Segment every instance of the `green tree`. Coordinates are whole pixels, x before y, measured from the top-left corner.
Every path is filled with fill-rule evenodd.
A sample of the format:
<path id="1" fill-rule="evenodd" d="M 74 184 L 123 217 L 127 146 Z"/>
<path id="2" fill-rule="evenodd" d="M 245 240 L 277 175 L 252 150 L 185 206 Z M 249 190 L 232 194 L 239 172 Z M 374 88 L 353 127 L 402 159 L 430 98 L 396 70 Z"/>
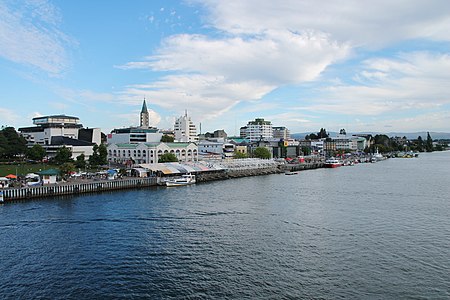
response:
<path id="1" fill-rule="evenodd" d="M 253 155 L 254 157 L 263 159 L 267 159 L 271 158 L 271 156 L 270 152 L 267 148 L 263 147 L 257 147 L 254 152 Z"/>
<path id="2" fill-rule="evenodd" d="M 99 166 L 100 164 L 99 147 L 97 144 L 94 144 L 93 149 L 93 153 L 90 155 L 89 160 L 89 165 L 94 168 Z"/>
<path id="3" fill-rule="evenodd" d="M 106 145 L 102 144 L 100 146 L 96 144 L 93 147 L 93 152 L 91 156 L 89 158 L 89 165 L 92 167 L 97 167 L 101 165 L 104 165 L 108 163 L 107 158 L 107 149 Z"/>
<path id="4" fill-rule="evenodd" d="M 14 128 L 15 127 L 5 127 L 0 131 L 0 135 L 3 136 L 0 140 L 0 146 L 3 157 L 12 158 L 18 155 L 25 154 L 27 150 L 25 138 L 18 134 Z"/>
<path id="5" fill-rule="evenodd" d="M 427 132 L 427 137 L 426 144 L 425 148 L 426 146 L 426 151 L 428 152 L 432 152 L 433 150 L 433 141 L 429 132 Z"/>
<path id="6" fill-rule="evenodd" d="M 234 153 L 234 159 L 239 159 L 248 158 L 248 155 L 245 153 L 240 152 L 235 150 Z"/>
<path id="7" fill-rule="evenodd" d="M 59 166 L 59 169 L 63 178 L 68 178 L 68 177 L 71 173 L 75 171 L 75 165 L 73 163 L 69 162 L 65 162 Z"/>
<path id="8" fill-rule="evenodd" d="M 166 134 L 165 134 L 161 137 L 161 140 L 159 141 L 164 142 L 174 142 L 174 137 Z"/>
<path id="9" fill-rule="evenodd" d="M 305 136 L 305 139 L 308 140 L 316 140 L 320 138 L 314 133 L 312 133 L 310 134 Z"/>
<path id="10" fill-rule="evenodd" d="M 32 160 L 39 161 L 41 161 L 46 155 L 46 151 L 41 145 L 37 144 L 36 144 L 29 148 L 28 147 L 27 153 L 27 157 Z"/>
<path id="11" fill-rule="evenodd" d="M 75 166 L 76 168 L 83 169 L 86 167 L 86 161 L 85 156 L 83 153 L 81 154 L 80 155 L 76 157 Z"/>
<path id="12" fill-rule="evenodd" d="M 329 135 L 326 131 L 326 130 L 327 129 L 321 128 L 317 135 L 318 135 L 319 140 L 321 138 L 328 138 L 329 136 Z"/>
<path id="13" fill-rule="evenodd" d="M 172 162 L 178 162 L 178 158 L 172 153 L 166 153 L 162 155 L 161 155 L 159 159 L 158 160 L 159 163 Z"/>
<path id="14" fill-rule="evenodd" d="M 301 150 L 303 154 L 303 155 L 307 156 L 311 154 L 311 148 L 306 146 L 302 146 Z"/>
<path id="15" fill-rule="evenodd" d="M 422 152 L 424 151 L 424 144 L 423 140 L 421 136 L 418 136 L 417 143 L 417 151 Z"/>
<path id="16" fill-rule="evenodd" d="M 108 164 L 107 155 L 107 148 L 105 144 L 101 144 L 98 148 L 99 160 L 99 165 L 104 165 Z"/>
<path id="17" fill-rule="evenodd" d="M 71 149 L 70 149 L 65 146 L 61 147 L 57 150 L 56 155 L 54 158 L 54 161 L 58 164 L 62 164 L 70 162 L 72 162 L 72 153 Z"/>
<path id="18" fill-rule="evenodd" d="M 7 150 L 8 146 L 8 141 L 4 135 L 2 131 L 0 131 L 0 157 L 6 157 Z"/>

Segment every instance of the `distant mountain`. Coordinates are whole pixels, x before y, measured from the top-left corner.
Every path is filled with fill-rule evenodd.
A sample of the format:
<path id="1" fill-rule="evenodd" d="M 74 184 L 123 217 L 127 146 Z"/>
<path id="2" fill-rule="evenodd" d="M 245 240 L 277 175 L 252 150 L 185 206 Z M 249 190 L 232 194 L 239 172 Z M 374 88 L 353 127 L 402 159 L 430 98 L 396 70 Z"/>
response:
<path id="1" fill-rule="evenodd" d="M 415 132 L 411 133 L 393 132 L 386 133 L 372 132 L 361 132 L 357 133 L 347 133 L 347 135 L 360 134 L 372 134 L 370 135 L 384 134 L 390 137 L 399 136 L 397 137 L 402 137 L 406 136 L 406 138 L 411 139 L 417 139 L 419 135 L 420 136 L 425 140 L 427 136 L 427 132 Z M 444 139 L 450 139 L 450 133 L 438 132 L 430 132 L 430 134 L 433 140 Z M 291 137 L 295 139 L 304 139 L 306 135 L 310 134 L 311 132 L 303 133 L 297 133 L 291 134 Z M 329 132 L 330 136 L 335 136 L 339 133 L 335 132 Z"/>

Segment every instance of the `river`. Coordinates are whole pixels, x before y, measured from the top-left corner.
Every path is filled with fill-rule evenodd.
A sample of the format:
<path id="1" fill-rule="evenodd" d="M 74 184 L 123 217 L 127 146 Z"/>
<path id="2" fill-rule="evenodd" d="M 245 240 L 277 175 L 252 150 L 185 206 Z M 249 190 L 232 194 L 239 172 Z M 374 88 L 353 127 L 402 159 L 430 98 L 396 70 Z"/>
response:
<path id="1" fill-rule="evenodd" d="M 191 186 L 171 188 L 162 187 L 95 194 L 12 202 L 0 206 L 0 299 L 374 299 L 450 299 L 450 152 L 421 154 L 411 159 L 391 159 L 373 164 L 361 164 L 349 167 L 302 171 L 297 175 L 287 176 L 280 174 L 202 183 Z"/>

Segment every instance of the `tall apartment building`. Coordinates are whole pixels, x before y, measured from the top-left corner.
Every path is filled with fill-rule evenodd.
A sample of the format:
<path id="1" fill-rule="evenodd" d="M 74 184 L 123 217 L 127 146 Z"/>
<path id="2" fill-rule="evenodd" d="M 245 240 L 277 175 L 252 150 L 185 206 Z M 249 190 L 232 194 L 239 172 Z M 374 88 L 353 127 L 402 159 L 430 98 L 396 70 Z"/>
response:
<path id="1" fill-rule="evenodd" d="M 198 141 L 198 138 L 195 124 L 192 122 L 191 117 L 188 116 L 187 111 L 186 111 L 184 116 L 179 117 L 175 122 L 174 127 L 175 141 L 180 142 L 194 142 Z"/>
<path id="2" fill-rule="evenodd" d="M 273 138 L 276 139 L 281 139 L 285 140 L 290 139 L 290 134 L 289 130 L 285 127 L 273 127 Z"/>
<path id="3" fill-rule="evenodd" d="M 273 130 L 272 125 L 270 121 L 266 121 L 262 118 L 257 118 L 253 121 L 249 121 L 246 126 L 240 128 L 241 138 L 246 138 L 253 142 L 254 141 L 260 141 L 269 140 L 273 138 Z"/>

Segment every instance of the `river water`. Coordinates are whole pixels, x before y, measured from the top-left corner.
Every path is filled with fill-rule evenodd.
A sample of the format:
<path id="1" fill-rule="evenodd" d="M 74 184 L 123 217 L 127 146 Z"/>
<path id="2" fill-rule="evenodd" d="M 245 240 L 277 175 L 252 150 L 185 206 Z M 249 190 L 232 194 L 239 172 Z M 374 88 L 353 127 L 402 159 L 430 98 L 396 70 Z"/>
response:
<path id="1" fill-rule="evenodd" d="M 330 169 L 307 170 L 292 176 L 270 175 L 204 183 L 186 187 L 146 189 L 8 203 L 0 206 L 0 299 L 450 299 L 450 152 L 421 154 L 415 159 L 390 159 L 382 162 Z"/>

